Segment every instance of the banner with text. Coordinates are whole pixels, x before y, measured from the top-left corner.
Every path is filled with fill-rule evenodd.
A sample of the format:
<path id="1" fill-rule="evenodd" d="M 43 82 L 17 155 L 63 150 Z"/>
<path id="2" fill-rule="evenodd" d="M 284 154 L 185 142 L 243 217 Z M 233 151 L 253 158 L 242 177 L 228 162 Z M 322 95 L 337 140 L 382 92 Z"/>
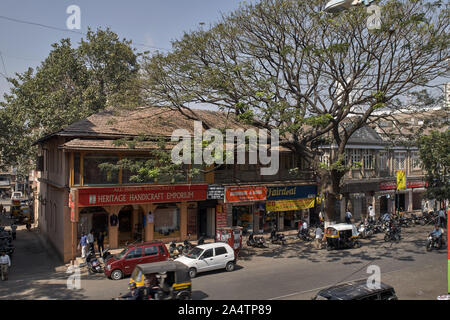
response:
<path id="1" fill-rule="evenodd" d="M 255 201 L 266 200 L 267 187 L 263 186 L 248 186 L 244 187 L 227 187 L 225 191 L 225 202 L 238 202 Z"/>

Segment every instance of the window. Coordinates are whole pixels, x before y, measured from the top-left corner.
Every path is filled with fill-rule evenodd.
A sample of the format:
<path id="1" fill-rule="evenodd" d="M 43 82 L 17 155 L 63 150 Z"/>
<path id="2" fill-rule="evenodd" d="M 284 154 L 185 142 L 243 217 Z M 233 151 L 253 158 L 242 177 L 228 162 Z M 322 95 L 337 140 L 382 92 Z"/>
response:
<path id="1" fill-rule="evenodd" d="M 74 185 L 80 185 L 80 170 L 81 158 L 79 153 L 75 153 L 74 156 Z"/>
<path id="2" fill-rule="evenodd" d="M 161 255 L 165 255 L 166 254 L 166 250 L 163 250 L 165 249 L 161 246 L 159 246 L 159 252 Z"/>
<path id="3" fill-rule="evenodd" d="M 374 169 L 373 159 L 373 155 L 371 150 L 363 150 L 363 165 L 365 169 Z"/>
<path id="4" fill-rule="evenodd" d="M 87 154 L 84 158 L 84 184 L 118 184 L 118 170 L 100 170 L 100 165 L 104 163 L 116 164 L 118 160 L 118 157 L 114 156 Z"/>
<path id="5" fill-rule="evenodd" d="M 361 161 L 361 150 L 359 149 L 352 149 L 350 150 L 350 154 L 351 164 L 352 168 L 356 168 L 357 167 L 357 163 Z"/>
<path id="6" fill-rule="evenodd" d="M 411 169 L 414 170 L 420 170 L 421 168 L 421 160 L 420 162 L 419 152 L 412 152 L 411 155 Z"/>
<path id="7" fill-rule="evenodd" d="M 144 255 L 147 256 L 151 256 L 156 255 L 158 254 L 158 250 L 157 247 L 153 246 L 149 246 L 151 247 L 145 247 L 144 251 Z"/>
<path id="8" fill-rule="evenodd" d="M 209 249 L 207 250 L 206 250 L 202 256 L 202 259 L 210 258 L 213 257 L 213 249 Z"/>
<path id="9" fill-rule="evenodd" d="M 387 162 L 388 161 L 387 152 L 380 152 L 379 155 L 379 168 L 380 170 L 384 170 L 388 169 Z"/>
<path id="10" fill-rule="evenodd" d="M 142 248 L 137 248 L 139 249 L 135 249 L 131 251 L 127 254 L 126 259 L 127 260 L 135 258 L 138 258 L 142 256 Z"/>
<path id="11" fill-rule="evenodd" d="M 327 166 L 331 165 L 330 164 L 330 156 L 328 152 L 326 152 L 321 156 L 320 157 L 319 161 L 323 164 Z"/>
<path id="12" fill-rule="evenodd" d="M 394 157 L 394 162 L 395 170 L 401 170 L 405 169 L 406 161 L 406 152 L 395 152 Z"/>
<path id="13" fill-rule="evenodd" d="M 219 247 L 215 248 L 215 256 L 221 255 L 223 254 L 227 254 L 227 251 L 225 247 Z"/>

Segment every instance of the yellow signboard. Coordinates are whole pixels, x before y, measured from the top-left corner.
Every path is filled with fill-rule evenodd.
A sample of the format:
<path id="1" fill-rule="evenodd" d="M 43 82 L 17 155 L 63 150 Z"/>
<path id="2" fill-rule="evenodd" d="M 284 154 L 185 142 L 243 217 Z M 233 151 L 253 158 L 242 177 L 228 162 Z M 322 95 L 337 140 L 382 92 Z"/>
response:
<path id="1" fill-rule="evenodd" d="M 270 201 L 266 201 L 266 210 L 269 211 L 277 212 L 284 211 L 292 211 L 306 209 L 313 208 L 315 204 L 314 198 L 303 198 L 305 199 L 284 200 Z M 315 203 L 320 203 L 320 198 L 317 198 L 317 202 Z"/>
<path id="2" fill-rule="evenodd" d="M 406 188 L 406 178 L 405 171 L 403 170 L 398 170 L 397 173 L 397 190 L 405 190 Z"/>

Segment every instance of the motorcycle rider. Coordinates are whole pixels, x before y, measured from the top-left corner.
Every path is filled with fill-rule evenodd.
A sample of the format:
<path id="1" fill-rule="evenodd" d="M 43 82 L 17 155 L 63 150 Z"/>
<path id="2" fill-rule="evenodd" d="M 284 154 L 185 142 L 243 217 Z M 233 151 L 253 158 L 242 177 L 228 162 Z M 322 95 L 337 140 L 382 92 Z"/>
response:
<path id="1" fill-rule="evenodd" d="M 121 297 L 122 299 L 131 300 L 140 300 L 140 292 L 137 288 L 136 283 L 135 284 L 134 282 L 130 284 L 130 291 L 122 296 Z"/>
<path id="2" fill-rule="evenodd" d="M 308 228 L 307 223 L 306 221 L 303 221 L 300 226 L 299 231 L 299 235 L 306 235 L 307 233 Z"/>
<path id="3" fill-rule="evenodd" d="M 439 241 L 440 246 L 442 246 L 442 231 L 439 225 L 438 224 L 434 227 L 436 228 L 429 234 L 436 240 L 434 241 Z"/>

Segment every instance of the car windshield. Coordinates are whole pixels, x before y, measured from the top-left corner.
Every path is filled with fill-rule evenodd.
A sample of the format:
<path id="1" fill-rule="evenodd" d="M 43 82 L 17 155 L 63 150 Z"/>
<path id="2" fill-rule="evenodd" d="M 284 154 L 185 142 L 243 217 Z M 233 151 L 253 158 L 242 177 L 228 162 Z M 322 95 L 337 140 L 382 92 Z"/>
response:
<path id="1" fill-rule="evenodd" d="M 124 249 L 114 257 L 118 260 L 122 259 L 127 252 L 128 250 L 128 248 L 126 248 Z"/>
<path id="2" fill-rule="evenodd" d="M 196 247 L 192 249 L 186 256 L 189 258 L 194 259 L 198 259 L 200 257 L 204 250 L 200 248 Z"/>

